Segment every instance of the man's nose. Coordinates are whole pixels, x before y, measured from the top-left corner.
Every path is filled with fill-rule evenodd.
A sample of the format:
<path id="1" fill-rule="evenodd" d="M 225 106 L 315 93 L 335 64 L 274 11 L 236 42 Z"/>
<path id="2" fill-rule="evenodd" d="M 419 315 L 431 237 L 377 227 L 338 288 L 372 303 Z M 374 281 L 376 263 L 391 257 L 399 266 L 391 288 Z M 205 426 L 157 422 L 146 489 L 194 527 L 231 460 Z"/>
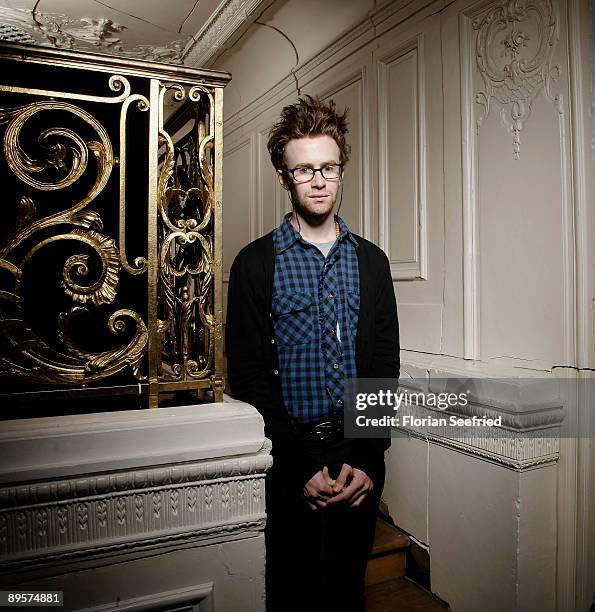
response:
<path id="1" fill-rule="evenodd" d="M 317 169 L 314 174 L 313 178 L 312 179 L 312 185 L 318 187 L 323 187 L 326 185 L 326 181 L 322 174 L 322 172 L 318 169 Z"/>

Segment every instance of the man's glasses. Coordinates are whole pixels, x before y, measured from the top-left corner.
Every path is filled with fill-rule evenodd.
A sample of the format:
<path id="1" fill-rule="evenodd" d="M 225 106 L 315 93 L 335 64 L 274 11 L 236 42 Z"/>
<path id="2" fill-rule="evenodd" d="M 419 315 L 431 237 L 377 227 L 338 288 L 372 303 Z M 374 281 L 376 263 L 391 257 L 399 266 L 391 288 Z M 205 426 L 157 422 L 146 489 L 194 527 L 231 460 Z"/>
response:
<path id="1" fill-rule="evenodd" d="M 341 164 L 328 164 L 320 168 L 300 167 L 282 170 L 282 171 L 291 175 L 295 183 L 304 183 L 312 181 L 317 171 L 320 172 L 323 178 L 330 181 L 335 181 L 340 179 L 342 173 L 343 165 Z"/>

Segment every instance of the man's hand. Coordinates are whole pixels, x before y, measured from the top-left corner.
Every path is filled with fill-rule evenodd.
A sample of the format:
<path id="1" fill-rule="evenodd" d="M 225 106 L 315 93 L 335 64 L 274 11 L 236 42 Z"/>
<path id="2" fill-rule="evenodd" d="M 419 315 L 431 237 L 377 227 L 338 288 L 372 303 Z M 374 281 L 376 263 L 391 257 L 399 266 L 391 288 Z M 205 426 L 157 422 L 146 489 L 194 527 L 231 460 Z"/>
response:
<path id="1" fill-rule="evenodd" d="M 327 465 L 319 471 L 305 484 L 303 493 L 309 507 L 313 510 L 320 508 L 325 508 L 329 500 L 333 494 L 333 487 L 336 483 L 330 477 Z"/>
<path id="2" fill-rule="evenodd" d="M 327 465 L 313 476 L 304 487 L 304 496 L 310 508 L 314 510 L 339 503 L 347 503 L 352 507 L 360 506 L 369 492 L 373 490 L 373 482 L 363 471 L 344 463 L 336 481 L 330 478 Z"/>
<path id="3" fill-rule="evenodd" d="M 333 494 L 335 495 L 343 491 L 347 483 L 352 477 L 353 468 L 349 464 L 343 463 L 340 473 L 334 483 L 333 488 Z"/>
<path id="4" fill-rule="evenodd" d="M 335 483 L 334 488 L 337 492 L 332 498 L 327 500 L 327 505 L 332 505 L 343 502 L 347 503 L 352 507 L 357 507 L 361 505 L 367 495 L 373 488 L 373 482 L 365 472 L 356 468 L 343 464 L 342 470 Z M 351 476 L 351 481 L 345 486 L 349 476 Z"/>

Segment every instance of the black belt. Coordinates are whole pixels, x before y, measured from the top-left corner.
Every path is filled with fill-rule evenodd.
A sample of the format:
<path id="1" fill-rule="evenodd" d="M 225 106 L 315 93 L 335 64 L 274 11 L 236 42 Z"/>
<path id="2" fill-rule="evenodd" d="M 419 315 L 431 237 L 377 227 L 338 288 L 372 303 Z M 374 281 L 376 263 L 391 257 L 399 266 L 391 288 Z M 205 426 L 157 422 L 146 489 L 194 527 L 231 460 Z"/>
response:
<path id="1" fill-rule="evenodd" d="M 329 416 L 328 419 L 317 424 L 308 423 L 298 424 L 298 428 L 302 436 L 304 441 L 333 442 L 343 439 L 344 429 L 343 415 Z"/>

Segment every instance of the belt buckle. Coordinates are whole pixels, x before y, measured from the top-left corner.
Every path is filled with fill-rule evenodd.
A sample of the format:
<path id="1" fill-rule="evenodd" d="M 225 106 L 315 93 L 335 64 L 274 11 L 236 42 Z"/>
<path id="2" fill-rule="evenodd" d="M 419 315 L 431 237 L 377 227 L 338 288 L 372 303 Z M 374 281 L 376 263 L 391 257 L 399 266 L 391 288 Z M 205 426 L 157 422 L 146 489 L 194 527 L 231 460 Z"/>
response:
<path id="1" fill-rule="evenodd" d="M 320 423 L 314 427 L 311 433 L 317 440 L 323 442 L 334 441 L 340 437 L 341 432 L 341 422 L 338 420 L 329 420 Z"/>

